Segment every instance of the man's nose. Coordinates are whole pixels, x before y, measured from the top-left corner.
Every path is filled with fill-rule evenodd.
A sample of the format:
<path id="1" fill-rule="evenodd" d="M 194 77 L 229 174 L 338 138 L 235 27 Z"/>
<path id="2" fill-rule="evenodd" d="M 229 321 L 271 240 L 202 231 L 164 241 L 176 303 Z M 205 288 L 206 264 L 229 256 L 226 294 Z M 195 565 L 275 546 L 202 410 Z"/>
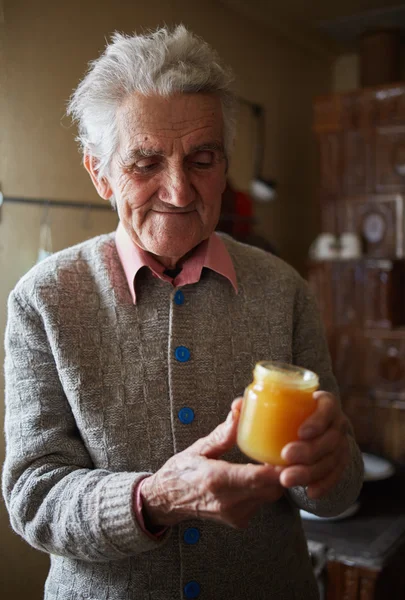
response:
<path id="1" fill-rule="evenodd" d="M 190 175 L 184 165 L 180 165 L 171 168 L 166 174 L 160 196 L 161 200 L 178 207 L 186 207 L 195 200 L 195 190 L 190 180 Z"/>

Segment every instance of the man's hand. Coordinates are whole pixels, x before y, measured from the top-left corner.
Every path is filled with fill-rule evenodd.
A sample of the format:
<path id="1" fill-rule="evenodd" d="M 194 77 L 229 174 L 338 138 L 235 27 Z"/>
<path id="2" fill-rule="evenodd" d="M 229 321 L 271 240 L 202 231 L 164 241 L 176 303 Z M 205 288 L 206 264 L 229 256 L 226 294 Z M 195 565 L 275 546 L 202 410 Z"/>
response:
<path id="1" fill-rule="evenodd" d="M 349 421 L 341 410 L 339 402 L 332 394 L 318 390 L 314 395 L 318 402 L 317 409 L 301 426 L 299 432 L 300 441 L 291 443 L 285 446 L 282 452 L 282 456 L 289 466 L 284 469 L 280 476 L 280 482 L 284 487 L 307 486 L 307 496 L 311 499 L 317 499 L 329 493 L 339 481 L 350 459 L 349 453 L 348 432 L 350 428 Z"/>
<path id="2" fill-rule="evenodd" d="M 219 459 L 220 456 L 235 445 L 241 398 L 233 402 L 231 411 L 226 420 L 207 436 L 196 441 L 192 446 L 170 458 L 158 472 L 144 480 L 141 490 L 143 509 L 147 513 L 149 522 L 154 526 L 162 526 L 173 525 L 183 520 L 195 518 L 211 520 L 239 528 L 247 527 L 249 521 L 262 504 L 278 500 L 284 494 L 279 482 L 280 469 L 268 465 L 234 464 Z"/>

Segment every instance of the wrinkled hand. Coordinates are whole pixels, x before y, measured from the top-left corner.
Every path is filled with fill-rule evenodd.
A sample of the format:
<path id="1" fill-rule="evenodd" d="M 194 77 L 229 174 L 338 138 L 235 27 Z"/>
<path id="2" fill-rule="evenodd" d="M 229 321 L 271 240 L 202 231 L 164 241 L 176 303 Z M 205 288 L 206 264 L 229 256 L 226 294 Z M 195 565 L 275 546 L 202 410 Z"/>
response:
<path id="1" fill-rule="evenodd" d="M 316 410 L 301 426 L 299 432 L 300 441 L 288 444 L 283 448 L 282 456 L 289 466 L 284 469 L 280 476 L 280 482 L 284 487 L 307 486 L 307 496 L 311 499 L 317 499 L 329 493 L 339 481 L 350 459 L 348 435 L 350 428 L 349 421 L 343 413 L 337 400 L 332 394 L 318 390 L 314 395 L 318 402 Z"/>
<path id="2" fill-rule="evenodd" d="M 278 500 L 284 494 L 279 482 L 280 469 L 268 465 L 234 464 L 218 459 L 221 455 L 234 446 L 236 442 L 237 426 L 242 399 L 236 399 L 226 421 L 221 424 L 207 436 L 196 441 L 192 446 L 170 458 L 158 472 L 144 480 L 141 490 L 143 508 L 146 512 L 150 523 L 154 526 L 162 526 L 173 525 L 184 520 L 194 518 L 211 520 L 239 528 L 247 527 L 249 521 L 262 504 Z"/>

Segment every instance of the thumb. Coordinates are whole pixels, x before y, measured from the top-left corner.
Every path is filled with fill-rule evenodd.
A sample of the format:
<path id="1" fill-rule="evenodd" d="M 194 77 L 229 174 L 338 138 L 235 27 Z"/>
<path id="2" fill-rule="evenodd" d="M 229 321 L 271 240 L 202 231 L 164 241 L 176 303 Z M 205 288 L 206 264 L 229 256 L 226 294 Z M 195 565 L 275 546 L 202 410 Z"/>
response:
<path id="1" fill-rule="evenodd" d="M 198 440 L 192 445 L 190 449 L 199 454 L 208 458 L 218 458 L 223 454 L 234 446 L 236 442 L 238 421 L 239 421 L 239 413 L 238 406 L 232 406 L 232 408 L 228 415 L 226 420 L 218 425 L 210 434 L 205 437 Z"/>

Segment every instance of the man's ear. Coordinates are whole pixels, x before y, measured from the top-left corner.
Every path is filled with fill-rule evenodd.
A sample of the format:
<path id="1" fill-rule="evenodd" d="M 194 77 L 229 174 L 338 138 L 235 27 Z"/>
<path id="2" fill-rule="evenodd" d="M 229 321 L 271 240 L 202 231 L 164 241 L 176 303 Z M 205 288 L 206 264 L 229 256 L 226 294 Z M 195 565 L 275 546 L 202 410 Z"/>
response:
<path id="1" fill-rule="evenodd" d="M 86 152 L 83 159 L 83 163 L 85 168 L 89 174 L 94 185 L 100 197 L 106 200 L 110 199 L 113 194 L 113 192 L 108 181 L 106 177 L 99 178 L 97 161 L 94 157 L 87 153 Z"/>

